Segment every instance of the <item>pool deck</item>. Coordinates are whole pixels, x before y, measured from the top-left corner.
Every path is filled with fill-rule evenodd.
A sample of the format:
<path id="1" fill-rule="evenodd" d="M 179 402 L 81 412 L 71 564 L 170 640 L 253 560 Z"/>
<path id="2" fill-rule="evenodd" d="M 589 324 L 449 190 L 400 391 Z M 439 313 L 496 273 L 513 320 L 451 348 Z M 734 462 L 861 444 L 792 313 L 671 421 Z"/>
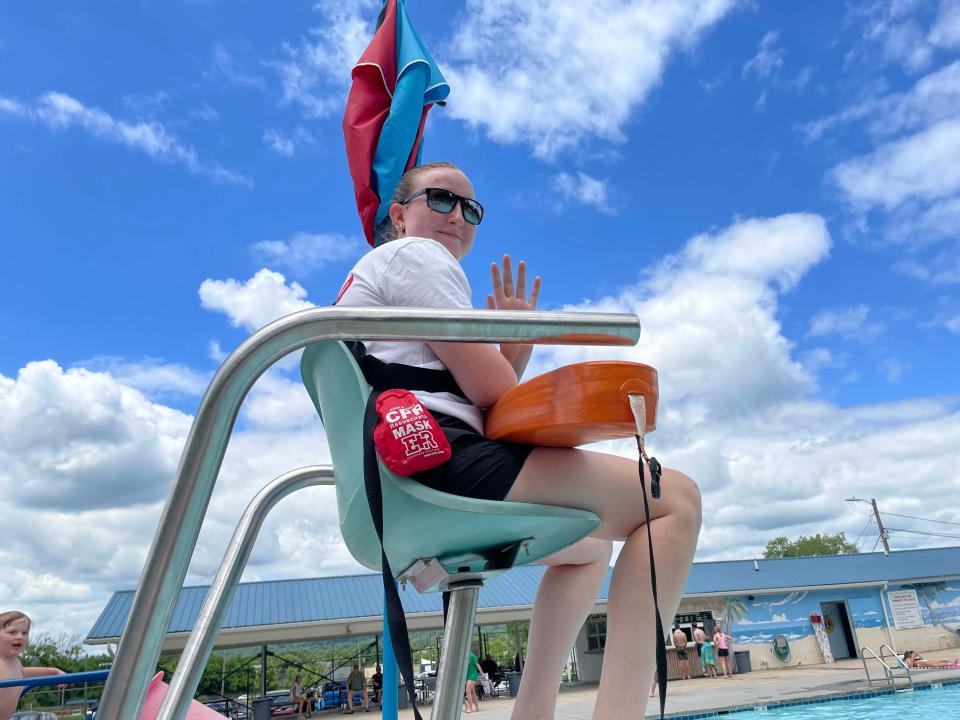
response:
<path id="1" fill-rule="evenodd" d="M 700 713 L 748 706 L 771 705 L 787 700 L 800 700 L 870 691 L 860 659 L 840 661 L 833 665 L 814 665 L 756 671 L 732 676 L 728 679 L 698 678 L 690 680 L 670 681 L 668 688 L 666 714 L 683 717 Z M 556 718 L 560 720 L 591 720 L 597 689 L 597 684 L 582 684 L 563 688 L 559 697 Z M 510 720 L 514 700 L 505 698 L 480 703 L 480 711 L 472 716 L 484 720 Z M 945 670 L 914 670 L 914 684 L 960 680 L 960 669 Z M 875 661 L 870 668 L 874 681 L 872 690 L 888 689 L 879 666 Z M 958 657 L 958 649 L 922 653 L 928 659 L 950 659 Z M 649 698 L 646 710 L 646 718 L 659 716 L 659 704 L 655 698 Z M 401 711 L 400 718 L 413 718 L 412 711 Z"/>

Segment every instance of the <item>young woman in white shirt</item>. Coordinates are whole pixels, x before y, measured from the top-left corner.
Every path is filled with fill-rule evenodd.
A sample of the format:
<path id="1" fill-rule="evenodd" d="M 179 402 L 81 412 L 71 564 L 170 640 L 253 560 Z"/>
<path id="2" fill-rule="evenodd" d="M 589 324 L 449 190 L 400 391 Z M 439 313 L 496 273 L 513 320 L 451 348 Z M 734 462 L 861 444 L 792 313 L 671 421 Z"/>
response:
<path id="1" fill-rule="evenodd" d="M 600 517 L 602 523 L 593 535 L 541 562 L 548 567 L 536 596 L 521 687 L 512 716 L 517 720 L 545 720 L 554 718 L 561 673 L 576 636 L 594 604 L 609 563 L 613 540 L 625 541 L 615 565 L 608 593 L 608 628 L 602 674 L 594 716 L 595 720 L 633 716 L 646 705 L 645 688 L 653 673 L 654 623 L 644 511 L 636 460 L 580 449 L 517 446 L 483 438 L 481 409 L 490 407 L 508 390 L 517 385 L 533 349 L 531 345 L 435 342 L 431 343 L 367 343 L 367 351 L 383 360 L 449 370 L 468 401 L 416 393 L 438 418 L 450 438 L 454 456 L 448 464 L 415 479 L 455 494 L 586 509 Z M 389 214 L 394 239 L 375 248 L 359 261 L 340 292 L 337 304 L 470 308 L 470 290 L 459 263 L 471 250 L 483 211 L 467 176 L 450 163 L 433 163 L 410 170 L 399 182 Z M 663 495 L 657 500 L 648 495 L 651 515 L 650 527 L 658 553 L 657 573 L 660 607 L 665 623 L 673 619 L 692 561 L 701 520 L 700 495 L 696 483 L 679 471 L 663 468 Z M 515 283 L 510 256 L 503 256 L 502 271 L 494 262 L 487 308 L 502 310 L 535 310 L 540 289 L 540 277 L 535 278 L 528 296 L 525 263 L 520 262 Z M 472 465 L 480 466 L 474 476 L 462 479 Z"/>

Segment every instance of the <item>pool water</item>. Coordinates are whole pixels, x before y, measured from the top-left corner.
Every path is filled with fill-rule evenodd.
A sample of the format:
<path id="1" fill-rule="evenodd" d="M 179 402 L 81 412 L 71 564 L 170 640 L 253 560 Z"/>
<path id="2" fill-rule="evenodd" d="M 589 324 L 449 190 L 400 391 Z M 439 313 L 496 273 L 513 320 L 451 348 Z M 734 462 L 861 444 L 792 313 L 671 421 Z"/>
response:
<path id="1" fill-rule="evenodd" d="M 948 720 L 960 718 L 960 683 L 910 692 L 902 692 L 895 695 L 882 695 L 861 699 L 789 706 L 781 708 L 773 708 L 764 712 L 752 711 L 730 715 L 731 720 Z"/>

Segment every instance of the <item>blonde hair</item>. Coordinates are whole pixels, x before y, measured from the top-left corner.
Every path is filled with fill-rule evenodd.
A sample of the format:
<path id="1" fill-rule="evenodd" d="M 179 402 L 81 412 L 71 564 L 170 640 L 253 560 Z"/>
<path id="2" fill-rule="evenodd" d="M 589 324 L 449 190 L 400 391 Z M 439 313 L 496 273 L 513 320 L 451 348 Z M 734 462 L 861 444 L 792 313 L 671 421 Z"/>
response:
<path id="1" fill-rule="evenodd" d="M 0 613 L 0 630 L 4 629 L 12 623 L 25 618 L 28 624 L 28 628 L 32 626 L 32 621 L 25 613 L 18 611 L 8 611 L 6 612 Z"/>
<path id="2" fill-rule="evenodd" d="M 431 170 L 441 168 L 452 169 L 462 173 L 461 169 L 452 163 L 445 161 L 437 161 L 414 167 L 404 173 L 397 184 L 391 199 L 391 205 L 400 203 L 413 193 L 417 178 L 422 174 Z M 377 245 L 397 239 L 397 230 L 390 221 L 382 223 Z"/>

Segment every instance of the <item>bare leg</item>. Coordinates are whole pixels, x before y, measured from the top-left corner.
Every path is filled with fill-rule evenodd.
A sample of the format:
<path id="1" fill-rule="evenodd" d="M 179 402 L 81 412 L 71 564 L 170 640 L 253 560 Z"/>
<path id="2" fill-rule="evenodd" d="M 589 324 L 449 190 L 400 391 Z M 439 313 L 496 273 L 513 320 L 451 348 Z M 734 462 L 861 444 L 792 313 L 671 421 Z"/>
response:
<path id="1" fill-rule="evenodd" d="M 521 686 L 512 716 L 520 720 L 554 717 L 558 691 L 564 664 L 579 630 L 593 606 L 609 565 L 612 549 L 611 541 L 595 538 L 586 538 L 540 562 L 549 566 L 538 588 L 529 633 L 527 660 L 521 680 Z"/>
<path id="2" fill-rule="evenodd" d="M 521 502 L 534 502 L 590 510 L 598 515 L 602 523 L 593 536 L 611 540 L 626 540 L 613 572 L 608 599 L 608 630 L 603 669 L 594 719 L 629 717 L 645 705 L 642 689 L 653 674 L 655 638 L 648 549 L 637 463 L 626 458 L 581 450 L 538 447 L 529 457 L 506 499 Z M 700 499 L 698 489 L 691 479 L 675 470 L 664 469 L 661 499 L 650 499 L 651 530 L 657 555 L 658 592 L 663 620 L 668 623 L 675 613 L 692 560 L 700 525 Z M 554 718 L 556 695 L 548 707 L 542 704 L 526 713 L 514 712 L 514 717 L 525 720 Z M 570 638 L 554 663 L 560 668 L 581 621 L 575 628 L 563 628 Z"/>

